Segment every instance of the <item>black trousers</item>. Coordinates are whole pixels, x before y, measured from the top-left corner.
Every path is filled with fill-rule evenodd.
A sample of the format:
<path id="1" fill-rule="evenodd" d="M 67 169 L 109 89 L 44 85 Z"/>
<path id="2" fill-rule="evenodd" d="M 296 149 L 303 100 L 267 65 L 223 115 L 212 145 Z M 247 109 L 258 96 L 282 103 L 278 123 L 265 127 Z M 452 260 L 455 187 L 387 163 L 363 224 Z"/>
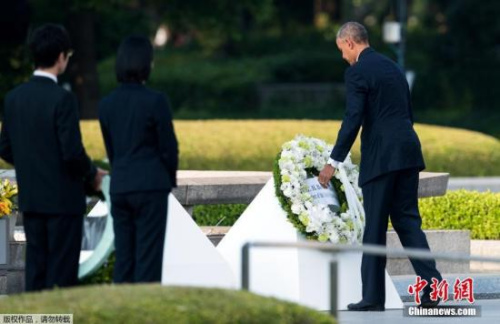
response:
<path id="1" fill-rule="evenodd" d="M 26 254 L 26 269 L 25 273 L 26 291 L 36 291 L 58 287 L 75 286 L 78 282 L 78 274 L 79 260 L 82 238 L 83 215 L 55 215 L 26 212 L 23 213 L 23 222 L 27 241 Z"/>
<path id="2" fill-rule="evenodd" d="M 418 209 L 418 193 L 419 173 L 418 169 L 407 169 L 389 173 L 381 176 L 364 185 L 362 189 L 366 216 L 366 224 L 363 239 L 363 244 L 372 244 L 385 246 L 389 215 L 394 229 L 398 235 L 403 247 L 424 249 L 429 250 L 429 246 L 425 235 L 421 228 L 422 221 Z M 370 303 L 379 304 L 385 303 L 385 275 L 386 257 L 382 257 L 364 254 L 362 260 L 362 279 L 363 287 L 362 292 L 363 300 Z M 441 275 L 436 268 L 436 264 L 434 260 L 409 259 L 417 275 L 428 281 L 428 287 L 423 291 L 428 292 L 433 277 L 441 281 Z"/>
<path id="3" fill-rule="evenodd" d="M 165 238 L 168 204 L 168 192 L 141 192 L 111 195 L 111 210 L 115 235 L 116 260 L 114 269 L 113 282 L 118 283 L 155 282 L 161 281 L 164 242 Z"/>

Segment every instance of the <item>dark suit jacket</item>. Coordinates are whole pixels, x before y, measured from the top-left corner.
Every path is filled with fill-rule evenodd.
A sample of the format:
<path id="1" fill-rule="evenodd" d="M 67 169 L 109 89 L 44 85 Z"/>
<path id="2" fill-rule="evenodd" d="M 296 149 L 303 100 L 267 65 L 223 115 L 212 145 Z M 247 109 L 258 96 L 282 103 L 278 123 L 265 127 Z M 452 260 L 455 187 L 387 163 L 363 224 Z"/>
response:
<path id="1" fill-rule="evenodd" d="M 14 165 L 19 189 L 19 207 L 22 212 L 53 214 L 84 214 L 86 209 L 84 182 L 94 179 L 96 170 L 86 153 L 82 143 L 79 122 L 77 101 L 74 95 L 58 86 L 54 81 L 46 77 L 34 76 L 30 81 L 19 86 L 6 95 L 4 109 L 4 116 L 0 141 L 0 157 Z"/>
<path id="2" fill-rule="evenodd" d="M 361 52 L 357 62 L 346 70 L 345 77 L 347 102 L 345 115 L 338 136 L 336 144 L 331 154 L 331 158 L 340 162 L 344 161 L 354 142 L 361 126 L 363 126 L 361 137 L 361 159 L 359 185 L 361 186 L 380 175 L 393 171 L 411 168 L 417 168 L 422 171 L 425 167 L 419 139 L 413 128 L 413 118 L 410 99 L 410 91 L 404 74 L 396 63 L 384 56 L 379 54 L 370 47 Z"/>
<path id="3" fill-rule="evenodd" d="M 176 186 L 176 174 L 178 163 L 178 146 L 172 123 L 172 117 L 167 98 L 161 93 L 151 90 L 141 84 L 127 83 L 121 85 L 99 103 L 99 117 L 102 132 L 112 172 L 110 190 L 111 194 L 127 193 L 143 191 L 157 191 L 162 190 L 169 191 Z"/>

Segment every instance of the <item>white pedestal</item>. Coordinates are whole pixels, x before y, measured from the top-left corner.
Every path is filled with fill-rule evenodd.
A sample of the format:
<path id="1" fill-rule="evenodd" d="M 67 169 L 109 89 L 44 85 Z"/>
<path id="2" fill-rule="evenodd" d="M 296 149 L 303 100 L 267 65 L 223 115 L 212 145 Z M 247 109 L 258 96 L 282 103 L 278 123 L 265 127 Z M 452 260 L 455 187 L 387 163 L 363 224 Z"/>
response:
<path id="1" fill-rule="evenodd" d="M 230 288 L 236 288 L 233 273 L 226 262 L 221 256 L 207 237 L 182 206 L 171 193 L 169 197 L 167 227 L 163 261 L 162 276 L 162 284 L 167 285 Z"/>
<path id="2" fill-rule="evenodd" d="M 331 254 L 310 250 L 262 248 L 253 248 L 250 253 L 250 290 L 256 293 L 287 300 L 323 311 L 329 310 L 330 300 L 329 264 L 333 257 Z M 275 195 L 273 178 L 271 179 L 248 207 L 217 247 L 217 249 L 228 263 L 235 275 L 237 287 L 241 287 L 241 247 L 248 242 L 268 241 L 285 242 L 296 242 L 304 240 L 288 220 Z M 338 291 L 338 310 L 347 310 L 347 304 L 361 301 L 361 253 L 349 253 L 336 255 L 339 262 Z M 390 277 L 386 274 L 386 309 L 402 308 L 403 304 Z"/>

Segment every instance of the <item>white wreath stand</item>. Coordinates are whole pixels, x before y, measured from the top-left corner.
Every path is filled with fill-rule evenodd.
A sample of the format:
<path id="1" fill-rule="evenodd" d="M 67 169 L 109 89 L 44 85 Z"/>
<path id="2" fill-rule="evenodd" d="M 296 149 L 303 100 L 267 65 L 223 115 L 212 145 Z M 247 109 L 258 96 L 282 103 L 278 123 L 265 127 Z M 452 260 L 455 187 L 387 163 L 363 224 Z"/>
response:
<path id="1" fill-rule="evenodd" d="M 291 301 L 323 311 L 330 310 L 330 297 L 329 266 L 333 256 L 327 253 L 301 249 L 254 248 L 250 252 L 250 291 L 263 295 L 270 296 Z M 235 275 L 237 285 L 241 287 L 241 247 L 248 242 L 268 241 L 283 242 L 297 242 L 304 241 L 292 224 L 288 222 L 286 214 L 281 207 L 275 194 L 274 183 L 272 178 L 252 202 L 217 247 L 217 249 L 228 263 Z M 346 310 L 349 303 L 355 303 L 361 300 L 361 253 L 343 253 L 337 255 L 338 265 L 338 310 Z M 386 271 L 386 309 L 402 309 L 403 304 L 390 277 Z"/>

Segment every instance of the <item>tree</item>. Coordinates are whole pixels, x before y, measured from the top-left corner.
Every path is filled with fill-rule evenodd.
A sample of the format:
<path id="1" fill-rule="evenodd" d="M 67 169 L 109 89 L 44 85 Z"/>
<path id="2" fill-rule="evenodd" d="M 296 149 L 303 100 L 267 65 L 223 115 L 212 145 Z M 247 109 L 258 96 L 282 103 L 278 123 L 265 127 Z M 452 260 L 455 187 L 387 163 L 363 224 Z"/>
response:
<path id="1" fill-rule="evenodd" d="M 144 0 L 146 6 L 154 7 L 160 19 L 164 19 L 173 33 L 191 33 L 201 45 L 207 50 L 212 52 L 216 51 L 220 51 L 225 54 L 232 54 L 232 42 L 241 40 L 253 25 L 265 22 L 271 18 L 273 10 L 273 4 L 272 0 L 208 0 L 204 1 L 194 0 L 173 0 L 169 1 L 153 0 Z"/>
<path id="2" fill-rule="evenodd" d="M 2 45 L 0 48 L 0 79 L 0 106 L 3 111 L 3 104 L 5 93 L 29 76 L 30 70 L 28 60 L 24 46 L 28 29 L 30 14 L 29 7 L 26 0 L 20 0 L 16 1 L 9 1 L 4 5 L 0 14 L 0 40 Z"/>

